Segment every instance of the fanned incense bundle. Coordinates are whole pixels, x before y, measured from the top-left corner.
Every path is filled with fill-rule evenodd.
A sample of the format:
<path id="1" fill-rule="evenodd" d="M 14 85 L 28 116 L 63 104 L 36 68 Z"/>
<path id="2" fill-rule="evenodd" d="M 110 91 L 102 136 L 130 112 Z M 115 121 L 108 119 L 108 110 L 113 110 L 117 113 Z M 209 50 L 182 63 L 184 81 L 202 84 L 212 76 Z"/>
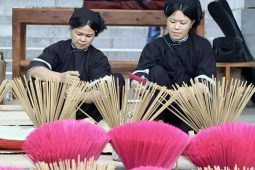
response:
<path id="1" fill-rule="evenodd" d="M 3 81 L 0 86 L 0 102 L 2 102 L 3 98 L 4 100 L 5 95 L 9 89 L 10 88 L 9 85 L 9 81 L 7 80 L 3 80 Z"/>
<path id="2" fill-rule="evenodd" d="M 50 163 L 57 162 L 61 160 L 82 160 L 87 159 L 92 157 L 96 160 L 98 159 L 102 151 L 109 140 L 108 133 L 98 126 L 94 124 L 89 123 L 82 120 L 60 120 L 48 123 L 47 123 L 37 128 L 32 132 L 28 136 L 25 141 L 23 145 L 23 149 L 28 156 L 34 163 L 41 162 Z"/>
<path id="3" fill-rule="evenodd" d="M 232 122 L 233 123 L 227 123 L 208 128 L 200 131 L 191 140 L 188 146 L 185 150 L 183 155 L 188 159 L 196 166 L 201 168 L 212 167 L 218 167 L 221 169 L 228 168 L 232 170 L 236 168 L 237 169 L 242 169 L 246 167 L 246 169 L 255 167 L 255 126 L 252 124 L 237 122 L 236 123 Z"/>
<path id="4" fill-rule="evenodd" d="M 124 88 L 120 90 L 115 80 L 112 77 L 107 80 L 99 81 L 94 85 L 93 90 L 99 90 L 101 95 L 94 96 L 94 102 L 102 116 L 110 128 L 129 122 L 141 120 L 152 120 L 156 118 L 159 114 L 173 102 L 173 98 L 170 98 L 169 91 L 166 87 L 161 87 L 155 84 L 151 83 L 147 83 L 147 85 L 145 88 L 142 84 L 135 90 L 130 87 L 128 82 L 128 85 L 123 87 Z"/>
<path id="5" fill-rule="evenodd" d="M 171 125 L 165 123 L 153 121 L 139 121 L 125 124 L 114 128 L 110 130 L 109 134 L 111 139 L 111 143 L 114 149 L 118 155 L 126 169 L 131 169 L 136 167 L 145 166 L 154 166 L 158 167 L 169 168 L 173 166 L 173 165 L 189 143 L 190 139 L 186 133 L 175 127 Z"/>
<path id="6" fill-rule="evenodd" d="M 113 165 L 108 165 L 100 163 L 98 163 L 92 158 L 88 159 L 82 160 L 84 161 L 68 160 L 51 163 L 40 162 L 36 163 L 36 166 L 37 170 L 114 170 L 115 168 L 115 166 Z"/>
<path id="7" fill-rule="evenodd" d="M 225 81 L 225 77 L 220 81 L 213 81 L 216 83 L 212 83 L 207 81 L 200 82 L 196 81 L 191 81 L 191 87 L 186 84 L 182 86 L 177 86 L 175 90 L 172 94 L 176 100 L 176 105 L 171 105 L 168 109 L 192 128 L 196 131 L 215 125 L 225 122 L 230 121 L 236 120 L 238 118 L 255 91 L 254 85 L 251 84 L 247 85 L 247 82 L 235 79 L 235 80 L 232 79 L 230 83 Z"/>
<path id="8" fill-rule="evenodd" d="M 55 120 L 71 118 L 75 118 L 75 114 L 78 108 L 82 103 L 84 92 L 88 90 L 88 84 L 84 82 L 78 81 L 80 80 L 75 80 L 69 83 L 63 83 L 56 81 L 43 81 L 38 79 L 32 80 L 31 78 L 28 82 L 25 77 L 23 82 L 21 78 L 14 78 L 12 83 L 13 89 L 13 93 L 18 100 L 20 101 L 26 112 L 28 116 L 36 127 L 44 123 L 53 121 Z"/>

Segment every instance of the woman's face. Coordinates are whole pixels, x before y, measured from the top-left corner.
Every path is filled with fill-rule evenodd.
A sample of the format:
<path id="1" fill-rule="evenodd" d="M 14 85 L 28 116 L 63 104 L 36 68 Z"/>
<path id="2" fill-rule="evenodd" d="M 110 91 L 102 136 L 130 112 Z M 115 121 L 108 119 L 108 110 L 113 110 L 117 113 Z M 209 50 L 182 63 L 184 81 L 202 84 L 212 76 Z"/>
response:
<path id="1" fill-rule="evenodd" d="M 188 33 L 190 29 L 191 29 L 194 22 L 195 21 L 191 21 L 188 17 L 184 15 L 182 11 L 178 10 L 173 13 L 167 19 L 167 30 L 170 36 L 173 40 L 180 40 L 185 37 Z"/>
<path id="2" fill-rule="evenodd" d="M 71 38 L 73 46 L 78 49 L 84 49 L 88 48 L 91 44 L 95 36 L 95 32 L 94 30 L 89 27 L 91 26 L 86 25 L 84 26 L 72 29 L 71 30 Z"/>

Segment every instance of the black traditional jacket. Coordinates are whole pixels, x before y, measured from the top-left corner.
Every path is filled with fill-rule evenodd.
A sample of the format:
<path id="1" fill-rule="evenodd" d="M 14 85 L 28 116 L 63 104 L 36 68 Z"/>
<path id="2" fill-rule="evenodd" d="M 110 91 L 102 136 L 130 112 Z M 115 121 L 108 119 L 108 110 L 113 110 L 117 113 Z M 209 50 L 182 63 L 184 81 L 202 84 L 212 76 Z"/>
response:
<path id="1" fill-rule="evenodd" d="M 73 48 L 71 44 L 71 40 L 60 41 L 49 46 L 45 48 L 42 54 L 38 57 L 32 60 L 29 65 L 29 70 L 35 68 L 33 67 L 41 66 L 45 67 L 51 70 L 56 72 L 77 71 L 80 73 L 80 79 L 84 81 L 92 81 L 101 77 L 111 74 L 111 68 L 107 58 L 102 52 L 91 45 L 89 47 L 87 50 L 77 50 Z"/>
<path id="2" fill-rule="evenodd" d="M 212 75 L 216 75 L 216 64 L 214 54 L 210 42 L 206 39 L 195 34 L 189 34 L 188 38 L 181 42 L 175 42 L 170 38 L 169 34 L 156 39 L 146 45 L 143 50 L 140 57 L 137 69 L 134 73 L 139 76 L 144 76 L 149 80 L 150 68 L 156 65 L 160 65 L 167 71 L 168 75 L 172 82 L 172 84 L 180 84 L 184 82 L 189 82 L 191 78 L 201 77 L 202 78 L 212 78 Z"/>

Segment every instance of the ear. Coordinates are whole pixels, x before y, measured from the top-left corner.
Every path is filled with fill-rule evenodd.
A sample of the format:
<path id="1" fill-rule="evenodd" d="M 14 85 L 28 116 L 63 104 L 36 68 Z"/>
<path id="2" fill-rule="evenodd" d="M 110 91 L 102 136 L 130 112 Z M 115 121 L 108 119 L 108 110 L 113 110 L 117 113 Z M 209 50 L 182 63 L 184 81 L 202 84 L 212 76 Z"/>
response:
<path id="1" fill-rule="evenodd" d="M 192 29 L 192 27 L 195 22 L 195 20 L 192 20 L 192 22 L 190 26 Z"/>
<path id="2" fill-rule="evenodd" d="M 192 27 L 195 22 L 195 20 L 192 20 L 192 25 L 191 23 Z"/>

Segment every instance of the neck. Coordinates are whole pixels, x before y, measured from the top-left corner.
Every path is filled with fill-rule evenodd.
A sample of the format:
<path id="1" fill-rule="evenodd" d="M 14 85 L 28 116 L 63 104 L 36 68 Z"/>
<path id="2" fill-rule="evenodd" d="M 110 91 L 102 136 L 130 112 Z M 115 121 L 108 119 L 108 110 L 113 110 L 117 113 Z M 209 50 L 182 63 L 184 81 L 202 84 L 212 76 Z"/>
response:
<path id="1" fill-rule="evenodd" d="M 82 49 L 78 49 L 74 46 L 72 42 L 71 41 L 71 46 L 73 51 L 87 51 L 88 49 L 89 48 Z"/>
<path id="2" fill-rule="evenodd" d="M 182 39 L 176 40 L 172 39 L 171 35 L 170 37 L 171 41 L 175 43 L 178 43 L 179 44 L 184 42 L 188 39 L 189 35 L 187 33 L 187 35 L 182 38 Z"/>

